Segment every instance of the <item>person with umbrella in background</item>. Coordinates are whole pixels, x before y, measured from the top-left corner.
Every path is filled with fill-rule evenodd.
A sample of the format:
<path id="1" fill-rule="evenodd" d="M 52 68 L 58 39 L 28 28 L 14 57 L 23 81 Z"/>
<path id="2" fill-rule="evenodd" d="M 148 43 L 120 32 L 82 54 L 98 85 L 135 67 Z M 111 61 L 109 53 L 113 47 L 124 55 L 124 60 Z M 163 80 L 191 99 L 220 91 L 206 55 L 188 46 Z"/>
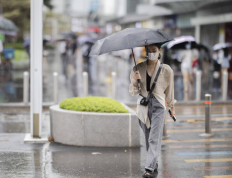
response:
<path id="1" fill-rule="evenodd" d="M 223 72 L 228 72 L 228 70 L 230 67 L 230 63 L 229 61 L 231 60 L 231 56 L 229 52 L 229 49 L 228 48 L 232 47 L 232 43 L 218 43 L 213 46 L 214 53 L 213 54 L 214 59 L 217 63 L 217 64 L 221 65 L 220 67 L 221 71 L 217 71 L 220 73 L 213 72 L 216 73 L 213 75 L 218 76 L 222 75 L 221 76 L 221 82 L 223 79 Z M 221 83 L 221 89 L 222 87 L 222 81 Z"/>
<path id="2" fill-rule="evenodd" d="M 140 94 L 141 97 L 138 97 L 136 113 L 138 117 L 139 124 L 143 131 L 145 136 L 147 152 L 147 156 L 145 170 L 142 177 L 153 177 L 157 171 L 158 165 L 158 157 L 161 149 L 163 126 L 166 106 L 164 105 L 166 100 L 167 105 L 171 110 L 170 116 L 174 118 L 175 112 L 174 104 L 177 102 L 174 98 L 174 73 L 170 66 L 160 63 L 159 59 L 160 57 L 161 45 L 166 42 L 174 40 L 161 30 L 138 28 L 129 28 L 97 41 L 92 48 L 90 55 L 98 55 L 113 51 L 128 49 L 132 49 L 132 54 L 134 58 L 133 48 L 145 46 L 147 52 L 148 60 L 145 61 L 136 65 L 135 58 L 134 59 L 135 65 L 131 71 L 130 78 L 129 93 L 133 96 Z M 141 102 L 145 97 L 148 104 L 142 106 Z"/>
<path id="3" fill-rule="evenodd" d="M 180 62 L 181 60 L 181 71 L 183 76 L 184 92 L 184 99 L 185 101 L 189 100 L 188 95 L 189 92 L 190 94 L 190 98 L 192 98 L 193 94 L 193 78 L 192 74 L 193 70 L 192 66 L 193 58 L 193 53 L 192 49 L 193 45 L 196 45 L 195 38 L 191 36 L 182 36 L 175 38 L 175 40 L 168 43 L 167 47 L 170 49 L 181 49 L 178 53 L 178 58 Z M 190 85 L 189 87 L 189 83 L 190 81 Z"/>

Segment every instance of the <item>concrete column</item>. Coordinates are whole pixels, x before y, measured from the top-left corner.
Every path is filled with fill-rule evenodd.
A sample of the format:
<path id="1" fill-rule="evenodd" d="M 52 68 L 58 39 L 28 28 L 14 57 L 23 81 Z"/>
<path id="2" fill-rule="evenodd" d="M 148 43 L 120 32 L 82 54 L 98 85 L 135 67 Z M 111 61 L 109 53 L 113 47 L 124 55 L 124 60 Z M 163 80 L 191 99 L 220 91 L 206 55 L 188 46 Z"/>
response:
<path id="1" fill-rule="evenodd" d="M 23 80 L 23 99 L 24 105 L 28 105 L 28 101 L 29 89 L 29 74 L 26 70 L 24 73 Z"/>
<path id="2" fill-rule="evenodd" d="M 117 85 L 117 76 L 116 72 L 113 72 L 111 73 L 112 77 L 112 99 L 116 99 L 116 95 L 117 89 L 116 91 Z"/>
<path id="3" fill-rule="evenodd" d="M 201 71 L 197 71 L 196 74 L 196 101 L 200 101 L 201 99 L 201 76 L 202 72 Z"/>
<path id="4" fill-rule="evenodd" d="M 196 42 L 200 43 L 200 25 L 196 25 L 195 28 L 195 38 Z"/>
<path id="5" fill-rule="evenodd" d="M 228 72 L 224 71 L 223 73 L 222 84 L 222 100 L 225 101 L 227 100 L 227 96 L 228 86 Z"/>
<path id="6" fill-rule="evenodd" d="M 88 73 L 87 72 L 83 72 L 82 77 L 83 75 L 83 97 L 87 97 L 88 95 Z"/>
<path id="7" fill-rule="evenodd" d="M 30 90 L 31 88 L 30 97 L 30 105 L 31 131 L 30 129 L 31 136 L 36 137 L 41 137 L 42 121 L 42 43 L 43 37 L 42 35 L 43 31 L 42 14 L 43 0 L 31 0 L 31 11 L 30 15 L 31 19 L 30 25 L 30 55 L 31 53 L 30 60 L 30 65 L 31 63 L 30 69 L 31 85 Z"/>
<path id="8" fill-rule="evenodd" d="M 54 95 L 54 104 L 58 104 L 58 95 L 59 97 L 58 92 L 58 87 L 59 89 L 58 82 L 58 73 L 56 72 L 53 73 L 54 83 L 54 87 L 53 85 L 54 93 L 53 91 Z"/>
<path id="9" fill-rule="evenodd" d="M 223 23 L 224 24 L 220 24 L 219 35 L 219 43 L 224 43 L 225 41 L 225 24 Z"/>

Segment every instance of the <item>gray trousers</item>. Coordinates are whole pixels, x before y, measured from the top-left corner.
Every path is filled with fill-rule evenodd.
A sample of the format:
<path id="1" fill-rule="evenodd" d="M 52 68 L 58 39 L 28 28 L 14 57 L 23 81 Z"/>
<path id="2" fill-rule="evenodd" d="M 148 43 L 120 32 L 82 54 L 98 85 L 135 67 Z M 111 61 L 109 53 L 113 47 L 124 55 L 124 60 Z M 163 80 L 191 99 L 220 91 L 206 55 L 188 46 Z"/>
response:
<path id="1" fill-rule="evenodd" d="M 141 127 L 144 133 L 145 137 L 146 146 L 147 152 L 147 156 L 145 169 L 148 169 L 152 171 L 157 167 L 156 163 L 158 163 L 158 157 L 161 150 L 162 137 L 163 133 L 163 126 L 165 114 L 165 110 L 162 104 L 152 95 L 150 99 L 149 98 L 148 109 L 148 115 L 151 125 L 151 126 L 148 130 L 145 124 L 139 120 L 140 127 Z"/>

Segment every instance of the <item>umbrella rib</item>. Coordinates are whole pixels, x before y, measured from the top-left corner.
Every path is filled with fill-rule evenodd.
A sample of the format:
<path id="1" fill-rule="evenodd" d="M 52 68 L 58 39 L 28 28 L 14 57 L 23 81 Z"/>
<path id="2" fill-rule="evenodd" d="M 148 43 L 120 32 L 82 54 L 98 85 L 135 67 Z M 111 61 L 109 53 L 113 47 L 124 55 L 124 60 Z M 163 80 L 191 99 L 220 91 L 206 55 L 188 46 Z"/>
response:
<path id="1" fill-rule="evenodd" d="M 164 38 L 167 40 L 167 39 L 158 29 L 159 34 Z"/>

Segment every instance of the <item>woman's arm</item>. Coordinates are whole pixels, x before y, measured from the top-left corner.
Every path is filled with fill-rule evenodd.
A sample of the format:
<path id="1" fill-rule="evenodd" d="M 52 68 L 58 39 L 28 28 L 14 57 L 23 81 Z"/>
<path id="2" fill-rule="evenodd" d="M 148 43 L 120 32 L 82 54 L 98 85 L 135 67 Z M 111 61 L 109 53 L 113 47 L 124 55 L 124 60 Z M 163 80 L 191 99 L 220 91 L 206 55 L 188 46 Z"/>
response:
<path id="1" fill-rule="evenodd" d="M 133 96 L 134 96 L 140 93 L 141 88 L 138 89 L 137 82 L 135 78 L 134 79 L 135 73 L 132 68 L 130 75 L 130 80 L 131 82 L 129 86 L 129 93 Z"/>
<path id="2" fill-rule="evenodd" d="M 174 105 L 177 101 L 174 98 L 174 74 L 172 68 L 171 70 L 169 80 L 169 84 L 165 91 L 164 90 L 165 95 L 165 99 L 167 103 L 167 105 L 170 109 L 171 107 L 172 114 L 175 115 L 175 109 Z"/>

